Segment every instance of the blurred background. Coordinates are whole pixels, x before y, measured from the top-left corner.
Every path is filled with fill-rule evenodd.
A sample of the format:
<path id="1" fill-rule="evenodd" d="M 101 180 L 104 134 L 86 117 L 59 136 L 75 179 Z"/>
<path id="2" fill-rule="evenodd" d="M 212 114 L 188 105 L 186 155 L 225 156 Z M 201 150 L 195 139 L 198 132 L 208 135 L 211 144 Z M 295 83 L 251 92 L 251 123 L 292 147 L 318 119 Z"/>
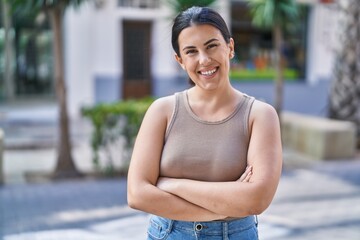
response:
<path id="1" fill-rule="evenodd" d="M 126 208 L 126 173 L 133 142 L 144 112 L 154 99 L 188 88 L 187 76 L 175 61 L 171 43 L 172 20 L 179 10 L 192 5 L 211 6 L 225 18 L 235 42 L 235 57 L 231 63 L 230 77 L 233 86 L 243 92 L 273 105 L 281 116 L 284 151 L 284 172 L 274 204 L 259 219 L 264 223 L 259 230 L 263 239 L 360 239 L 360 206 L 360 157 L 359 152 L 360 106 L 360 26 L 358 19 L 360 4 L 357 0 L 261 0 L 257 1 L 233 0 L 53 0 L 1 0 L 0 13 L 0 239 L 65 239 L 122 239 L 142 239 L 148 215 Z M 267 12 L 260 6 L 273 6 L 273 12 Z"/>

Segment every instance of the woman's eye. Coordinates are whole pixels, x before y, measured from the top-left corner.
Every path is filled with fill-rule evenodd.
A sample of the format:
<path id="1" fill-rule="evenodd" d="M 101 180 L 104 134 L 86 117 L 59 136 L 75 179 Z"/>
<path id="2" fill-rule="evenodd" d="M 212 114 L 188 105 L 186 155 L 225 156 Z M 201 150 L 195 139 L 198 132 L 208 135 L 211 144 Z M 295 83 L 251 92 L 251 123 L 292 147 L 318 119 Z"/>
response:
<path id="1" fill-rule="evenodd" d="M 185 54 L 192 54 L 196 53 L 196 50 L 189 50 L 185 52 L 187 53 Z"/>
<path id="2" fill-rule="evenodd" d="M 209 49 L 219 46 L 216 44 L 211 44 L 206 47 Z"/>

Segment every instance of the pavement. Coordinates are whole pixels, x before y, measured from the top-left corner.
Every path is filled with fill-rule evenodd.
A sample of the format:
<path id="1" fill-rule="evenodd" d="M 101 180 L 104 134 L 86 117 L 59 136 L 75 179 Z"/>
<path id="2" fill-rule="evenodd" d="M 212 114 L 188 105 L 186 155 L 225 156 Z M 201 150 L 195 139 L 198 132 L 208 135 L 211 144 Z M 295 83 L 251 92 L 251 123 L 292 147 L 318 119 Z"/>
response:
<path id="1" fill-rule="evenodd" d="M 26 177 L 28 172 L 47 173 L 52 171 L 56 162 L 56 112 L 51 104 L 27 111 L 28 107 L 20 108 L 16 111 L 0 108 L 0 128 L 4 129 L 6 137 L 3 168 L 5 175 L 5 185 L 0 186 L 0 239 L 7 240 L 109 240 L 114 239 L 135 240 L 146 239 L 146 227 L 149 215 L 129 208 L 126 204 L 126 178 L 88 178 L 57 181 L 49 181 L 45 179 L 30 179 Z M 353 159 L 340 159 L 328 161 L 312 160 L 284 149 L 284 167 L 277 193 L 271 205 L 259 218 L 259 234 L 261 240 L 340 240 L 360 240 L 360 153 Z M 73 154 L 77 168 L 83 172 L 92 172 L 92 167 L 89 140 L 91 128 L 85 120 L 72 121 L 72 133 L 74 145 Z M 118 166 L 122 165 L 120 161 L 115 163 Z M 121 151 L 114 151 L 115 156 Z"/>

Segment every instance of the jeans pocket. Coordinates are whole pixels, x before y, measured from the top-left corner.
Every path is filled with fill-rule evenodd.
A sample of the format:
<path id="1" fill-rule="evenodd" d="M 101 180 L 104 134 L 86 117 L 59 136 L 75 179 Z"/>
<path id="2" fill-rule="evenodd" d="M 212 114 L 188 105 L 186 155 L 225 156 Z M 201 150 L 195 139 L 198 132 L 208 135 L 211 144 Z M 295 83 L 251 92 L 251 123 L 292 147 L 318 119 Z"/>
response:
<path id="1" fill-rule="evenodd" d="M 162 219 L 160 217 L 154 216 L 150 218 L 150 221 L 147 232 L 148 234 L 148 240 L 166 240 L 171 230 L 172 224 L 172 220 Z"/>
<path id="2" fill-rule="evenodd" d="M 258 234 L 258 230 L 257 225 L 255 225 L 250 229 L 248 230 L 252 232 L 251 234 L 252 236 L 251 235 L 252 238 L 250 239 L 258 240 L 259 238 Z"/>

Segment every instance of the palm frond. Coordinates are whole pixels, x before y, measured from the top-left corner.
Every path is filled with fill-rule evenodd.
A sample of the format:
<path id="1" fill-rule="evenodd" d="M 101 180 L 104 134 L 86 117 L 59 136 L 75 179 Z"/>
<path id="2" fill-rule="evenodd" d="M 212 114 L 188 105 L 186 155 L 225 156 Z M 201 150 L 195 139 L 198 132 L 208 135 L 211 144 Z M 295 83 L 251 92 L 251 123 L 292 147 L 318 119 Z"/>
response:
<path id="1" fill-rule="evenodd" d="M 197 6 L 202 7 L 211 6 L 214 2 L 215 4 L 216 0 L 164 0 L 165 3 L 169 5 L 175 14 L 176 14 L 189 8 L 193 6 Z"/>
<path id="2" fill-rule="evenodd" d="M 298 15 L 298 7 L 294 0 L 246 0 L 247 3 L 250 9 L 250 11 L 253 17 L 253 24 L 259 27 L 267 28 L 271 28 L 275 25 L 282 25 L 288 21 L 293 21 L 297 19 Z"/>

